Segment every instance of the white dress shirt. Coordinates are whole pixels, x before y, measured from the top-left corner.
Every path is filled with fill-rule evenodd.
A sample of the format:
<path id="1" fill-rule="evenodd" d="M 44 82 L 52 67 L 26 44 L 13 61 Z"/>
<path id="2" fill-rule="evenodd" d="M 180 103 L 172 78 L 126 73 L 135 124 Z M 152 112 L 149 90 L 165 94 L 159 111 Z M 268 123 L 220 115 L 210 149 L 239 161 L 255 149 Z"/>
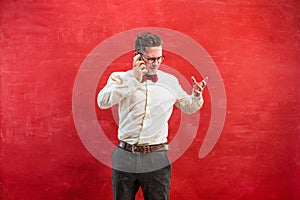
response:
<path id="1" fill-rule="evenodd" d="M 159 70 L 157 71 L 158 81 L 155 83 L 150 80 L 140 83 L 133 75 L 133 69 L 126 72 L 115 72 L 111 74 L 106 85 L 99 93 L 97 99 L 97 103 L 101 109 L 109 108 L 116 104 L 119 104 L 118 110 L 119 116 L 118 139 L 130 144 L 143 145 L 149 145 L 165 143 L 167 142 L 168 130 L 168 121 L 172 113 L 173 107 L 174 104 L 184 112 L 187 113 L 194 113 L 202 107 L 203 103 L 203 99 L 201 95 L 197 97 L 193 95 L 188 95 L 181 87 L 177 78 L 170 74 Z"/>

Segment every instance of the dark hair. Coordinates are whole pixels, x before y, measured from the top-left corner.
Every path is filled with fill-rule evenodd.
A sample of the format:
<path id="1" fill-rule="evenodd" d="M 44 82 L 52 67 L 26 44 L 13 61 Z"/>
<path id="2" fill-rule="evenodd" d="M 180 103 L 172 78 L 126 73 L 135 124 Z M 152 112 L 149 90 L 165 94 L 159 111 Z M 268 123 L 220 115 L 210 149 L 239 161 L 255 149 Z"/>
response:
<path id="1" fill-rule="evenodd" d="M 146 47 L 157 47 L 162 45 L 162 40 L 158 35 L 150 33 L 151 32 L 147 32 L 137 35 L 137 38 L 135 42 L 135 51 L 143 53 L 142 52 L 146 51 Z"/>

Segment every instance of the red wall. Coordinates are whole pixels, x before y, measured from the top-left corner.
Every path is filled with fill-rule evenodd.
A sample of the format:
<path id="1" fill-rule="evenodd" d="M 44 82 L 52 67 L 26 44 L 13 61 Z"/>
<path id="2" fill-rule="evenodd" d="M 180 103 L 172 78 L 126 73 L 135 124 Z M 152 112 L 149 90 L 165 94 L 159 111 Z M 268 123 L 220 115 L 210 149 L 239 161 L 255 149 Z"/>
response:
<path id="1" fill-rule="evenodd" d="M 111 169 L 94 158 L 82 143 L 75 128 L 72 111 L 72 93 L 76 75 L 84 59 L 97 45 L 108 38 L 125 31 L 143 27 L 160 27 L 178 31 L 193 39 L 203 46 L 214 61 L 222 77 L 226 92 L 226 120 L 219 140 L 211 152 L 206 157 L 199 159 L 198 154 L 207 130 L 210 119 L 211 107 L 209 91 L 205 92 L 204 96 L 207 102 L 201 112 L 201 120 L 195 140 L 182 157 L 173 163 L 173 172 L 171 186 L 171 200 L 194 199 L 300 199 L 300 114 L 299 86 L 300 60 L 300 2 L 295 0 L 187 1 L 125 1 L 109 0 L 102 1 L 62 0 L 41 1 L 1 0 L 0 5 L 0 15 L 1 95 L 0 106 L 1 128 L 0 171 L 0 198 L 5 200 L 66 199 L 105 199 L 112 199 L 111 184 Z M 130 66 L 131 55 L 125 55 L 106 69 L 106 74 L 99 81 L 99 89 L 105 82 L 108 74 L 116 69 L 125 70 Z M 176 110 L 170 122 L 170 135 L 176 133 L 180 112 Z M 111 140 L 115 142 L 116 124 L 112 123 L 104 129 Z M 168 53 L 170 67 L 188 62 L 184 61 L 172 62 L 172 53 Z M 182 70 L 182 75 L 188 79 L 193 71 Z M 96 110 L 99 116 L 104 111 Z M 99 124 L 105 119 L 99 117 Z"/>

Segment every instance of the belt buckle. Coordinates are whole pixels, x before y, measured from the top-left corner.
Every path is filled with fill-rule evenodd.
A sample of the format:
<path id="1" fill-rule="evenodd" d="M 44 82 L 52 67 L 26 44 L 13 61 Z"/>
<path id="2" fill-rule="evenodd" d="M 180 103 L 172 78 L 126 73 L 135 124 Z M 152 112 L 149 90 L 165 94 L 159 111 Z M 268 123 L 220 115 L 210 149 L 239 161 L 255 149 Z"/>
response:
<path id="1" fill-rule="evenodd" d="M 140 147 L 142 147 L 143 151 L 142 152 L 138 152 L 134 151 L 139 148 L 138 147 L 138 146 L 134 145 L 133 144 L 131 149 L 132 153 L 138 154 L 145 153 L 150 153 L 151 152 L 151 148 L 150 145 L 144 146 L 139 146 Z"/>
<path id="2" fill-rule="evenodd" d="M 137 147 L 136 145 L 132 145 L 131 151 L 133 152 L 131 153 L 138 153 L 140 152 L 136 152 L 134 151 L 138 148 Z"/>

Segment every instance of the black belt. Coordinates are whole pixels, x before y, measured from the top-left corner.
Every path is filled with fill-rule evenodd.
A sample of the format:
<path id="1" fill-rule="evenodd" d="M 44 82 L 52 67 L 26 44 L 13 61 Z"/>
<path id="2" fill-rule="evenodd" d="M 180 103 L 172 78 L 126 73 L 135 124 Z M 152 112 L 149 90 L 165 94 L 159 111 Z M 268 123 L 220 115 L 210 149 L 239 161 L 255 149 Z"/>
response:
<path id="1" fill-rule="evenodd" d="M 133 145 L 126 143 L 122 141 L 120 141 L 118 145 L 118 147 L 124 149 L 124 150 L 129 151 L 133 153 L 148 153 L 152 152 L 159 151 L 169 150 L 170 148 L 170 147 L 167 143 L 154 145 Z"/>

